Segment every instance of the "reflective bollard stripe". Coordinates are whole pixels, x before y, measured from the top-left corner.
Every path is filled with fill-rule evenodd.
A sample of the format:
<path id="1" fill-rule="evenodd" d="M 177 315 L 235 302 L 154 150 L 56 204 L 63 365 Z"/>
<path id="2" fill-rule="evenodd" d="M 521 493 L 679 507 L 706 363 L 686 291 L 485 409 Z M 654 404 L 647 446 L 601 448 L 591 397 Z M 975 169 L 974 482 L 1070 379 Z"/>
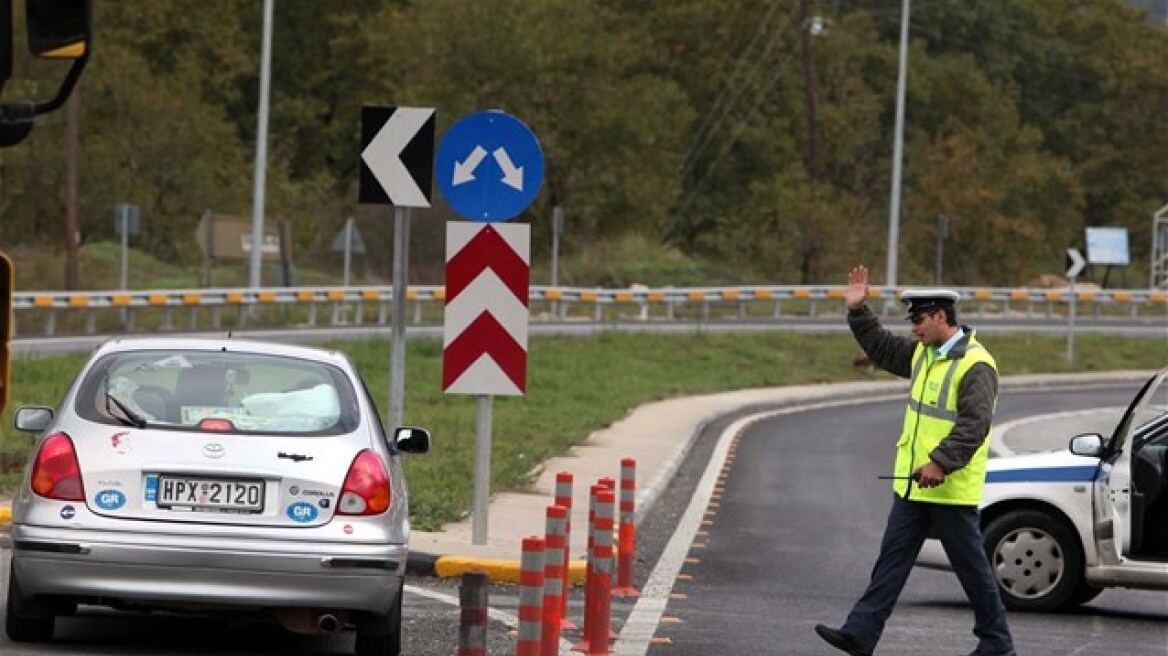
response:
<path id="1" fill-rule="evenodd" d="M 518 618 L 518 638 L 516 656 L 540 656 L 541 640 L 542 603 L 544 592 L 544 556 L 546 544 L 544 539 L 536 536 L 523 538 L 522 545 Z"/>

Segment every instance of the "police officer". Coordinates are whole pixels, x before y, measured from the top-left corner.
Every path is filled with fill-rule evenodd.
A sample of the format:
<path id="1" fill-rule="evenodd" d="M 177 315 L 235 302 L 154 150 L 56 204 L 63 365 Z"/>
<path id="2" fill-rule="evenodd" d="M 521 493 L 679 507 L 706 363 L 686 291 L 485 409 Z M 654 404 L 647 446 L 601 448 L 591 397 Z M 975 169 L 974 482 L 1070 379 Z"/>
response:
<path id="1" fill-rule="evenodd" d="M 896 335 L 882 327 L 876 315 L 865 303 L 869 293 L 868 270 L 862 264 L 851 271 L 845 298 L 849 325 L 857 341 L 873 363 L 894 374 L 911 380 L 909 401 L 897 447 L 893 479 L 894 498 L 870 583 L 839 629 L 817 624 L 816 633 L 833 647 L 854 656 L 871 656 L 927 535 L 939 537 L 974 610 L 977 646 L 970 656 L 1016 656 L 1004 607 L 983 546 L 978 509 L 984 484 L 992 418 L 997 396 L 998 375 L 994 358 L 977 340 L 973 330 L 956 322 L 957 291 L 938 289 L 909 290 L 903 293 L 914 339 Z"/>

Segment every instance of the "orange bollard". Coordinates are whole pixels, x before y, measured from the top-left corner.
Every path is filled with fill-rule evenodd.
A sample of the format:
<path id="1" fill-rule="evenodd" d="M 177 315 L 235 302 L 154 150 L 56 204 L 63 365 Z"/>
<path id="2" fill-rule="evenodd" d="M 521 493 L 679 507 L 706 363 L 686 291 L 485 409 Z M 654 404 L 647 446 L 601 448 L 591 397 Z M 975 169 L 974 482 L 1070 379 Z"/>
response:
<path id="1" fill-rule="evenodd" d="M 542 603 L 544 592 L 544 555 L 546 548 L 545 539 L 535 536 L 523 538 L 522 545 L 518 617 L 519 621 L 516 656 L 540 656 L 541 640 Z"/>
<path id="2" fill-rule="evenodd" d="M 595 546 L 594 581 L 593 586 L 595 598 L 593 603 L 594 615 L 586 637 L 589 648 L 586 652 L 587 656 L 606 656 L 612 653 L 609 648 L 609 642 L 615 635 L 611 630 L 611 590 L 614 566 L 612 537 L 615 496 L 611 490 L 603 490 L 598 495 L 596 519 L 596 531 L 597 537 Z"/>
<path id="3" fill-rule="evenodd" d="M 573 486 L 574 476 L 569 472 L 559 472 L 556 476 L 554 504 L 567 509 L 564 532 L 564 547 L 562 556 L 563 576 L 563 591 L 559 602 L 561 623 L 560 629 L 575 629 L 576 625 L 568 619 L 568 598 L 571 587 L 570 574 L 570 560 L 571 518 Z"/>
<path id="4" fill-rule="evenodd" d="M 481 572 L 468 572 L 463 574 L 460 586 L 460 619 L 458 656 L 487 656 L 488 596 L 488 574 Z"/>
<path id="5" fill-rule="evenodd" d="M 618 561 L 616 583 L 611 595 L 618 597 L 637 597 L 640 593 L 634 588 L 633 574 L 635 559 L 635 534 L 636 530 L 635 511 L 636 480 L 635 475 L 635 459 L 626 458 L 621 460 L 619 513 Z"/>
<path id="6" fill-rule="evenodd" d="M 560 607 L 566 574 L 562 562 L 564 547 L 564 533 L 567 520 L 567 510 L 559 505 L 546 507 L 546 533 L 544 567 L 544 581 L 542 610 L 541 656 L 559 656 L 560 625 Z"/>
<path id="7" fill-rule="evenodd" d="M 573 650 L 587 652 L 589 648 L 589 627 L 594 615 L 593 603 L 595 598 L 594 588 L 594 548 L 596 536 L 595 528 L 597 496 L 604 489 L 599 483 L 590 486 L 587 538 L 586 567 L 584 590 L 584 607 L 581 625 L 581 640 L 571 646 Z"/>

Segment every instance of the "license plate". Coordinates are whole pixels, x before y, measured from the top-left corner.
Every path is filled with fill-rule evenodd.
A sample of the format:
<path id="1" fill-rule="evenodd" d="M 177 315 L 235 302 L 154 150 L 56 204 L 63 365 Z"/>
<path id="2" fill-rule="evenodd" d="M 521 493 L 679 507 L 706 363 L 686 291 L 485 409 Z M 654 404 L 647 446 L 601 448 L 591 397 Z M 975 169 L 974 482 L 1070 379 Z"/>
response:
<path id="1" fill-rule="evenodd" d="M 264 486 L 263 481 L 249 480 L 161 476 L 157 482 L 156 503 L 159 508 L 192 508 L 231 511 L 258 512 L 263 510 Z"/>

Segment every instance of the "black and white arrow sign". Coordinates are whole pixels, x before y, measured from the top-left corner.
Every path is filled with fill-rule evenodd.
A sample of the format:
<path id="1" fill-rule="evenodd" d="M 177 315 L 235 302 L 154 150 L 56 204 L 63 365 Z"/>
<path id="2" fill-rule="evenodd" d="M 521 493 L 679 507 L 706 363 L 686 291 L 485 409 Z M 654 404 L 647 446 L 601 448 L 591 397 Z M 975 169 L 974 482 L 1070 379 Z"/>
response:
<path id="1" fill-rule="evenodd" d="M 1065 274 L 1066 278 L 1075 278 L 1081 273 L 1085 266 L 1086 261 L 1077 249 L 1069 247 L 1066 251 L 1066 260 L 1067 270 Z"/>
<path id="2" fill-rule="evenodd" d="M 390 204 L 401 207 L 430 208 L 435 135 L 435 110 L 431 108 L 412 108 L 362 107 L 362 143 L 359 200 L 363 203 Z"/>

